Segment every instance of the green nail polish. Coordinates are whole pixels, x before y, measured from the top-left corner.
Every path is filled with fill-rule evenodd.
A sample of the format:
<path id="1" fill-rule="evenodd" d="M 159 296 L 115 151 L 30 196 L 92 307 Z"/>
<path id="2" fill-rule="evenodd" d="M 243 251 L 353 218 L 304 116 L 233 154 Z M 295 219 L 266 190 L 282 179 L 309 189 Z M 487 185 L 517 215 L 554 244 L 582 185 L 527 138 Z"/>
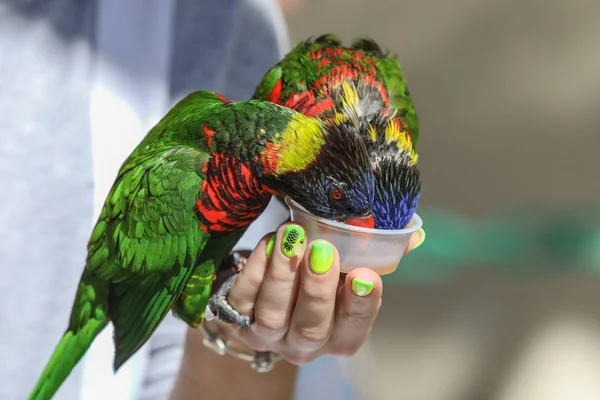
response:
<path id="1" fill-rule="evenodd" d="M 287 225 L 282 239 L 281 248 L 284 255 L 290 258 L 294 257 L 300 254 L 300 252 L 305 241 L 305 231 L 300 225 L 291 224 Z"/>
<path id="2" fill-rule="evenodd" d="M 413 248 L 413 250 L 417 248 L 422 245 L 422 244 L 425 240 L 426 236 L 425 232 L 422 228 L 417 231 L 418 233 L 419 231 L 420 236 L 419 240 L 415 245 Z"/>
<path id="3" fill-rule="evenodd" d="M 276 235 L 274 233 L 269 239 L 269 240 L 266 247 L 266 257 L 269 258 L 271 257 L 273 252 Z"/>
<path id="4" fill-rule="evenodd" d="M 313 243 L 310 254 L 310 267 L 313 272 L 320 275 L 324 274 L 330 270 L 332 265 L 334 255 L 333 246 L 329 242 L 321 241 L 317 241 Z"/>
<path id="5" fill-rule="evenodd" d="M 374 283 L 370 282 L 364 281 L 356 277 L 352 280 L 352 289 L 355 294 L 361 297 L 368 296 L 372 291 L 374 287 Z"/>

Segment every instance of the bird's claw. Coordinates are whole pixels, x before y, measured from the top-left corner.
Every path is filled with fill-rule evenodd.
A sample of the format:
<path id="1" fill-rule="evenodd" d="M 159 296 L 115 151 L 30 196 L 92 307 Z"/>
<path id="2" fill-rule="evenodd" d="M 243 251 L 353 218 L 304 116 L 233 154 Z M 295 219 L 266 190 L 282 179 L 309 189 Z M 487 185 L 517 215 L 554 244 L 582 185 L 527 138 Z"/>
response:
<path id="1" fill-rule="evenodd" d="M 238 252 L 232 252 L 224 262 L 224 266 L 221 270 L 220 278 L 224 280 L 225 274 L 233 273 L 233 275 L 228 277 L 221 285 L 217 291 L 210 298 L 206 310 L 204 320 L 209 321 L 216 319 L 223 322 L 236 324 L 241 327 L 249 327 L 254 320 L 250 317 L 242 315 L 231 306 L 227 300 L 227 296 L 239 274 L 243 268 L 250 252 L 246 252 L 246 256 Z M 270 352 L 255 352 L 251 359 L 251 368 L 260 373 L 268 372 L 272 370 L 275 363 L 282 357 L 277 354 Z M 224 354 L 228 352 L 226 342 L 216 334 L 209 334 L 204 338 L 204 344 L 219 354 Z"/>
<path id="2" fill-rule="evenodd" d="M 209 321 L 215 318 L 226 323 L 233 323 L 241 327 L 247 328 L 253 323 L 252 318 L 241 314 L 231 306 L 227 300 L 227 296 L 239 274 L 237 273 L 228 278 L 214 294 L 210 297 L 206 312 L 205 320 Z"/>

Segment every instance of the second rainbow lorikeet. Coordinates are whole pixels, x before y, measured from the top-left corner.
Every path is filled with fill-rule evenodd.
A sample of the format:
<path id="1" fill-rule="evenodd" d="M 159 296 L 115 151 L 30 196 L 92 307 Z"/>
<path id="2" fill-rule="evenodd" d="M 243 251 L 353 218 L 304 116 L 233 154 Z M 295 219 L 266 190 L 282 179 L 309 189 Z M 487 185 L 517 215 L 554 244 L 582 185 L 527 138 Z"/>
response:
<path id="1" fill-rule="evenodd" d="M 402 229 L 409 223 L 417 207 L 421 190 L 421 181 L 417 163 L 416 147 L 419 137 L 419 122 L 400 63 L 395 57 L 382 51 L 378 44 L 372 40 L 363 38 L 357 40 L 350 46 L 344 46 L 338 37 L 329 34 L 302 42 L 289 52 L 284 59 L 268 71 L 255 91 L 254 98 L 266 100 L 291 108 L 308 116 L 318 116 L 329 120 L 351 136 L 357 130 L 367 146 L 375 176 L 375 196 L 371 220 L 354 220 L 347 223 L 385 229 Z"/>

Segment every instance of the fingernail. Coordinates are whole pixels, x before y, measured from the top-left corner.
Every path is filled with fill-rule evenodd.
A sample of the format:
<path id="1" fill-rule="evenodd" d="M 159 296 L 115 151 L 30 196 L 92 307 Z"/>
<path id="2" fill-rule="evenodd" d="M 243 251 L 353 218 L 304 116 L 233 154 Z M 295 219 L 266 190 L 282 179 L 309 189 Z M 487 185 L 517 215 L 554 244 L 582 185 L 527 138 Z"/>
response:
<path id="1" fill-rule="evenodd" d="M 311 250 L 309 262 L 310 262 L 310 267 L 313 272 L 320 275 L 324 274 L 330 270 L 332 265 L 334 255 L 333 246 L 329 242 L 323 241 L 317 241 L 313 243 Z"/>
<path id="2" fill-rule="evenodd" d="M 271 257 L 273 252 L 276 235 L 274 233 L 269 239 L 269 240 L 266 247 L 266 257 L 269 258 Z"/>
<path id="3" fill-rule="evenodd" d="M 413 250 L 417 248 L 422 245 L 422 244 L 425 240 L 426 236 L 425 231 L 421 228 L 415 233 L 419 236 L 418 240 L 413 248 Z"/>
<path id="4" fill-rule="evenodd" d="M 282 253 L 287 257 L 291 258 L 296 256 L 300 254 L 303 245 L 305 241 L 305 231 L 300 225 L 291 224 L 286 226 L 282 240 L 281 247 Z"/>
<path id="5" fill-rule="evenodd" d="M 372 282 L 364 281 L 358 278 L 358 277 L 354 277 L 356 278 L 353 278 L 351 286 L 352 286 L 352 291 L 357 295 L 361 297 L 363 297 L 367 296 L 371 293 L 374 288 L 374 283 Z"/>

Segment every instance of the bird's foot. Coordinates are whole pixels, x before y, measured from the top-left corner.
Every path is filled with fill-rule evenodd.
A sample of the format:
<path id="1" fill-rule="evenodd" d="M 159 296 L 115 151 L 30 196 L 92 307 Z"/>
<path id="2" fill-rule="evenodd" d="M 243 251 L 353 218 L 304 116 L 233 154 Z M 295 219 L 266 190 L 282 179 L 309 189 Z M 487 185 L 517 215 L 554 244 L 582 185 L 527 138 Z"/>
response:
<path id="1" fill-rule="evenodd" d="M 250 327 L 253 321 L 251 317 L 242 315 L 230 305 L 227 300 L 227 296 L 239 274 L 239 273 L 232 276 L 224 282 L 215 294 L 211 296 L 207 307 L 205 319 L 209 321 L 215 318 L 223 322 L 236 324 L 241 327 Z"/>
<path id="2" fill-rule="evenodd" d="M 224 281 L 220 286 L 216 293 L 211 296 L 206 310 L 205 319 L 208 321 L 217 319 L 223 322 L 236 324 L 241 327 L 249 327 L 253 321 L 250 317 L 242 315 L 230 305 L 227 300 L 227 296 L 244 265 L 247 260 L 245 256 L 237 252 L 232 252 L 226 261 L 225 261 L 230 268 L 221 269 L 226 273 L 234 272 L 234 274 Z"/>

